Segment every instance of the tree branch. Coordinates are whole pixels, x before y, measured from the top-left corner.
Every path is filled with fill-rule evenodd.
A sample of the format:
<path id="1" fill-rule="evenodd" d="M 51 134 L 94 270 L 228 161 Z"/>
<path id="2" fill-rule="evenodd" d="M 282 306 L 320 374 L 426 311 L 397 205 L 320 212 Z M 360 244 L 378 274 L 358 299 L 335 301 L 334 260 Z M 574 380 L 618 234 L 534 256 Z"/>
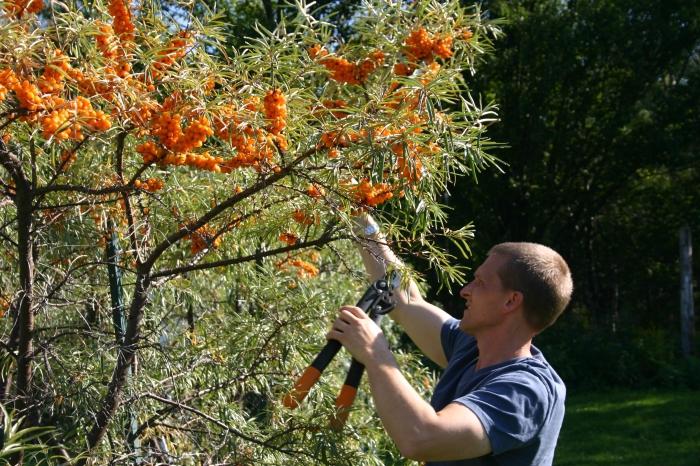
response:
<path id="1" fill-rule="evenodd" d="M 146 393 L 144 396 L 168 405 L 190 412 L 211 422 L 226 431 L 232 433 L 238 437 L 258 445 L 293 456 L 303 455 L 311 458 L 315 458 L 307 452 L 303 451 L 286 449 L 278 447 L 267 442 L 247 435 L 240 431 L 227 425 L 221 421 L 205 413 L 190 406 L 165 398 L 159 396 L 152 393 Z"/>
<path id="2" fill-rule="evenodd" d="M 179 229 L 175 232 L 170 234 L 166 239 L 156 246 L 147 259 L 141 264 L 140 269 L 143 273 L 150 270 L 155 262 L 167 249 L 190 233 L 205 225 L 211 220 L 229 208 L 241 201 L 270 186 L 277 181 L 289 175 L 296 166 L 315 153 L 317 150 L 315 147 L 303 153 L 288 165 L 252 186 L 230 197 L 210 210 L 196 221 Z"/>
<path id="3" fill-rule="evenodd" d="M 321 246 L 341 238 L 328 235 L 314 240 L 274 249 L 236 258 L 227 259 L 200 264 L 196 264 L 159 271 L 151 275 L 151 279 L 155 279 L 180 274 L 192 271 L 201 270 L 212 268 L 232 265 L 246 262 L 255 261 L 267 257 L 310 247 Z"/>

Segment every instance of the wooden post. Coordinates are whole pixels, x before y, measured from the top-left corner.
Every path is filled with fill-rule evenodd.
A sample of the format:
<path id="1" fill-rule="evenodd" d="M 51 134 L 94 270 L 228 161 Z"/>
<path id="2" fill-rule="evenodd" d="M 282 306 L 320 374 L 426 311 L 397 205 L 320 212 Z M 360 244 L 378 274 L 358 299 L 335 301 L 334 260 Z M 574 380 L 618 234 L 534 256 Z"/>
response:
<path id="1" fill-rule="evenodd" d="M 689 356 L 693 353 L 694 330 L 694 310 L 693 295 L 692 272 L 692 240 L 690 228 L 686 225 L 681 228 L 679 233 L 680 247 L 680 259 L 681 279 L 680 302 L 681 306 L 680 310 L 681 334 L 681 348 L 684 358 Z"/>

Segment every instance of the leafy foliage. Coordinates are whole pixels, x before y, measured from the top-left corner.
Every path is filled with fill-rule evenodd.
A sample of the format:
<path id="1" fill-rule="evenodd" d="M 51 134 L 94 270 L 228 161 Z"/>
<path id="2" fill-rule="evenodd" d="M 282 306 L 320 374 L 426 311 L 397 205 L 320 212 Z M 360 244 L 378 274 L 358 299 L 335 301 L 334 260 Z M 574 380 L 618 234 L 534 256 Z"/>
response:
<path id="1" fill-rule="evenodd" d="M 340 304 L 355 301 L 364 285 L 352 244 L 352 216 L 370 210 L 385 222 L 394 246 L 425 259 L 445 278 L 460 280 L 463 272 L 440 245 L 445 239 L 468 251 L 469 228 L 446 230 L 441 194 L 457 177 L 493 163 L 484 130 L 495 118 L 494 108 L 471 100 L 462 71 L 472 72 L 499 29 L 482 18 L 478 10 L 463 11 L 455 2 L 365 3 L 354 17 L 347 41 L 332 33 L 333 25 L 312 15 L 308 4 L 285 10 L 274 28 L 257 27 L 254 39 L 228 41 L 223 17 L 199 4 L 175 4 L 170 10 L 146 1 L 134 9 L 120 0 L 84 5 L 51 5 L 37 17 L 6 2 L 0 25 L 0 165 L 2 266 L 3 346 L 6 350 L 3 403 L 15 405 L 28 426 L 52 426 L 63 445 L 63 459 L 122 462 L 137 458 L 176 464 L 373 464 L 396 455 L 382 434 L 368 398 L 362 400 L 345 433 L 326 429 L 342 367 L 337 367 L 299 411 L 289 412 L 278 402 L 291 385 L 291 374 L 302 369 L 321 345 L 330 316 Z M 400 355 L 410 380 L 426 388 L 431 375 L 411 354 Z"/>

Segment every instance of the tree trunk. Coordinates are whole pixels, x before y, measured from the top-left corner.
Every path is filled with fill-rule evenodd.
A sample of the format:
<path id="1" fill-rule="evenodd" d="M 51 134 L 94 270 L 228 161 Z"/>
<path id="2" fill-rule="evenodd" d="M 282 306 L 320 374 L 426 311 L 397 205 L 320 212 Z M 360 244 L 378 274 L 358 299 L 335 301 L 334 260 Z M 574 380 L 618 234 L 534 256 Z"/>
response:
<path id="1" fill-rule="evenodd" d="M 99 411 L 95 417 L 92 429 L 87 436 L 89 450 L 98 445 L 105 433 L 109 424 L 116 412 L 120 402 L 120 397 L 128 377 L 130 368 L 134 359 L 138 343 L 140 339 L 140 323 L 142 319 L 145 305 L 147 300 L 147 294 L 150 283 L 150 277 L 146 274 L 139 273 L 137 276 L 135 290 L 130 309 L 124 341 L 119 350 L 116 367 Z"/>
<path id="2" fill-rule="evenodd" d="M 680 229 L 679 237 L 680 241 L 680 259 L 681 279 L 680 296 L 681 348 L 684 357 L 688 357 L 693 353 L 694 331 L 694 310 L 693 295 L 692 272 L 692 240 L 690 228 L 685 226 Z"/>
<path id="3" fill-rule="evenodd" d="M 32 205 L 33 199 L 30 189 L 22 189 L 18 187 L 16 200 L 17 212 L 17 231 L 20 281 L 21 293 L 18 306 L 18 327 L 19 335 L 17 381 L 17 409 L 27 416 L 28 425 L 34 425 L 36 419 L 31 409 L 27 410 L 32 405 L 31 386 L 32 381 L 34 318 L 33 300 L 34 294 L 34 249 L 32 243 Z"/>

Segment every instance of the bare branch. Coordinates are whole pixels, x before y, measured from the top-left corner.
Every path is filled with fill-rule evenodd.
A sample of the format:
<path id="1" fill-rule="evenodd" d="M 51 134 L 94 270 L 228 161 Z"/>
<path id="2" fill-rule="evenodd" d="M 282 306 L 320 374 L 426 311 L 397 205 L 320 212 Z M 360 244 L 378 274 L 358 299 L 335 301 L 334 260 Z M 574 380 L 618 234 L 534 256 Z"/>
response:
<path id="1" fill-rule="evenodd" d="M 159 271 L 151 275 L 152 280 L 159 278 L 185 273 L 192 271 L 232 265 L 247 262 L 255 261 L 263 258 L 301 249 L 319 246 L 338 240 L 341 237 L 329 236 L 323 236 L 315 240 L 299 243 L 292 245 L 274 249 L 236 258 L 227 259 L 200 264 L 197 264 Z"/>

